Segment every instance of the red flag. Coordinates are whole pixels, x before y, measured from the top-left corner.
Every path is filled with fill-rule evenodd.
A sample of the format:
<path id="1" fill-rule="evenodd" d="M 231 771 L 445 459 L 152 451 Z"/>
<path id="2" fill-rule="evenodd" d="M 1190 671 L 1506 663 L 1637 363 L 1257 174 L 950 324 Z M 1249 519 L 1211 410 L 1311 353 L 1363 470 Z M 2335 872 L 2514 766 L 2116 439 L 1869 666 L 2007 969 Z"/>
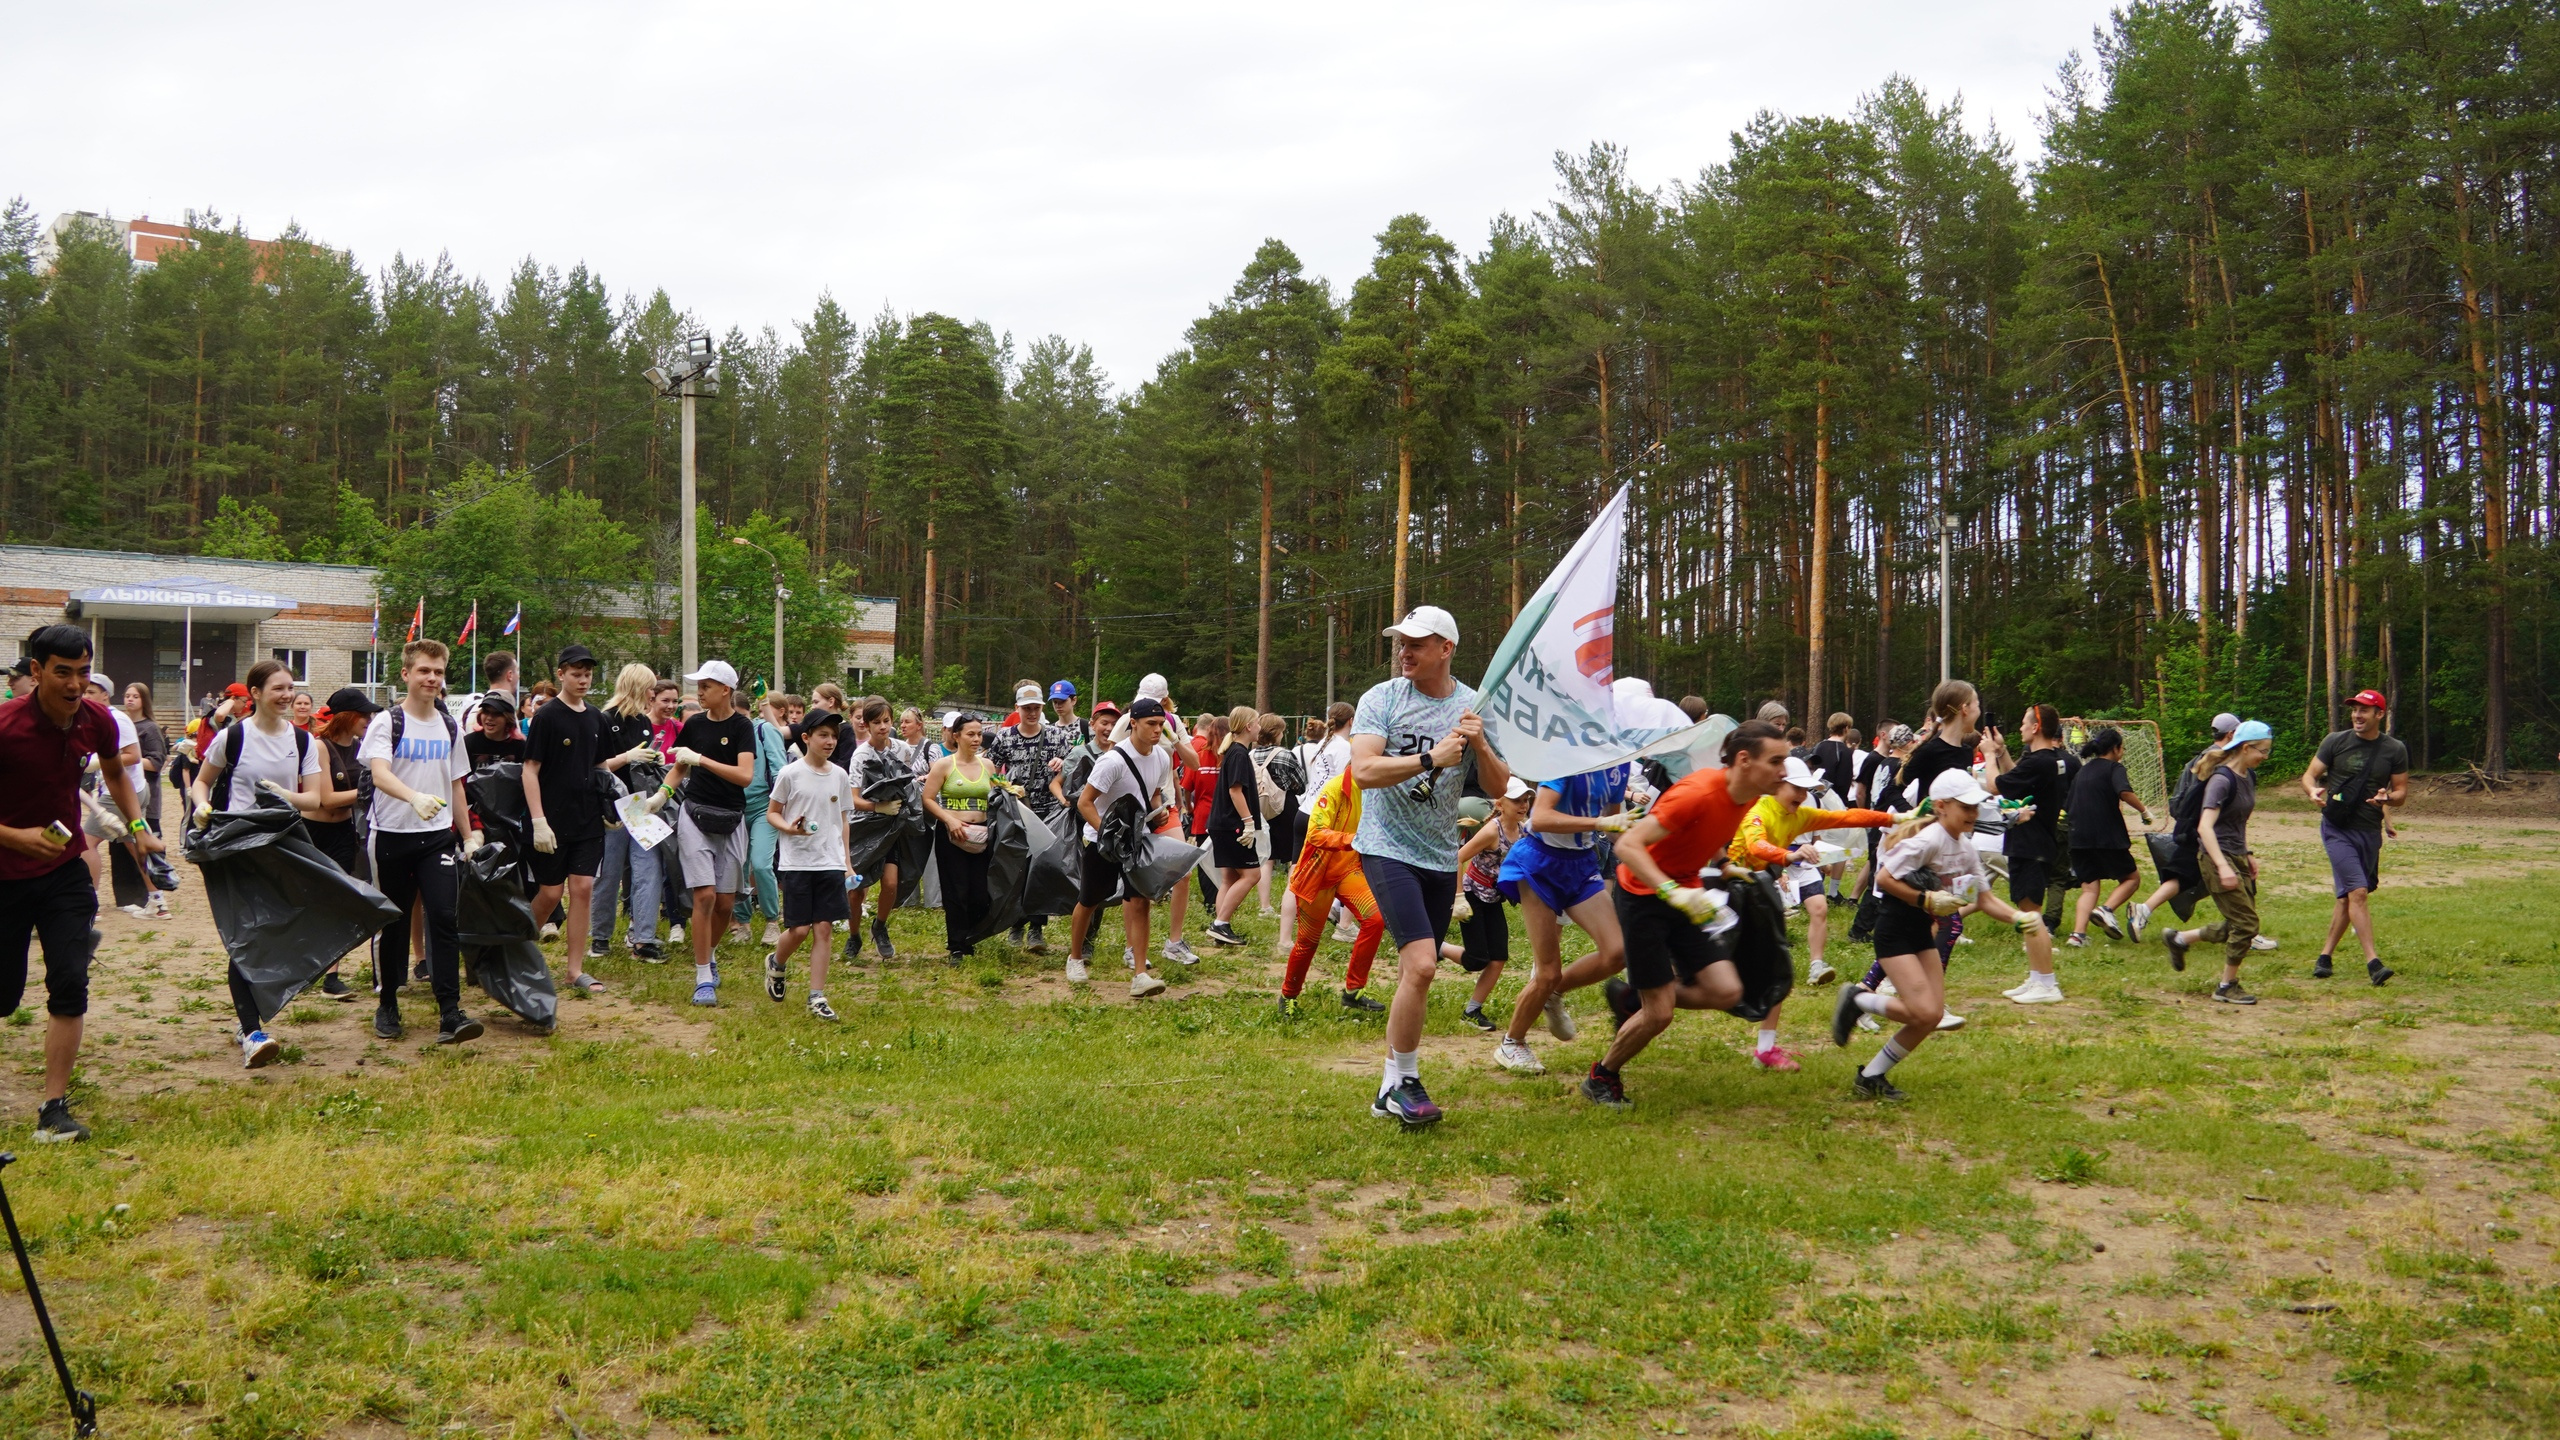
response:
<path id="1" fill-rule="evenodd" d="M 423 596 L 418 603 L 404 643 L 417 641 L 424 622 L 424 601 Z"/>
<path id="2" fill-rule="evenodd" d="M 459 645 L 467 643 L 476 631 L 477 615 L 476 601 L 474 601 L 468 618 L 455 643 Z"/>

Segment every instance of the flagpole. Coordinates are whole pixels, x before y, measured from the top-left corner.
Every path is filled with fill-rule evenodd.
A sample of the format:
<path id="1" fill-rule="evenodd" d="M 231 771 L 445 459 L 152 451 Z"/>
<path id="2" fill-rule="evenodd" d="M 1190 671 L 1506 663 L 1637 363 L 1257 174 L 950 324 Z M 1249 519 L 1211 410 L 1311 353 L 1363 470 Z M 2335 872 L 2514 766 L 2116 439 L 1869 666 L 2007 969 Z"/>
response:
<path id="1" fill-rule="evenodd" d="M 471 668 L 466 683 L 477 685 L 479 672 L 477 653 L 476 597 L 472 603 L 471 618 L 472 642 L 472 652 Z"/>

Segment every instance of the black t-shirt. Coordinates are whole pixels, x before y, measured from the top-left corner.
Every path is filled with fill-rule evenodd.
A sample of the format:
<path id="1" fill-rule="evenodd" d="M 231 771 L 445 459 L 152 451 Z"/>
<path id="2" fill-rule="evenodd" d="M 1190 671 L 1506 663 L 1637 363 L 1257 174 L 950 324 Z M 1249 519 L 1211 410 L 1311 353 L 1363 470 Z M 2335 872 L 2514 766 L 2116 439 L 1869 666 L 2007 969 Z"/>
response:
<path id="1" fill-rule="evenodd" d="M 535 713 L 526 738 L 526 759 L 540 766 L 539 783 L 545 818 L 557 838 L 567 842 L 602 838 L 604 831 L 601 801 L 590 773 L 601 759 L 601 711 L 591 706 L 576 709 L 557 699 Z"/>
<path id="2" fill-rule="evenodd" d="M 2133 789 L 2124 766 L 2114 759 L 2086 759 L 2070 790 L 2070 809 L 2073 848 L 2095 850 L 2129 848 L 2131 841 L 2122 813 L 2120 795 Z"/>
<path id="3" fill-rule="evenodd" d="M 502 737 L 491 737 L 484 731 L 473 729 L 464 736 L 464 746 L 469 766 L 475 770 L 503 761 L 521 762 L 526 757 L 526 742 L 521 736 L 511 733 Z"/>
<path id="4" fill-rule="evenodd" d="M 1815 771 L 1825 777 L 1842 804 L 1848 804 L 1855 780 L 1854 765 L 1856 753 L 1848 743 L 1836 738 L 1827 738 L 1812 747 L 1807 761 Z"/>
<path id="5" fill-rule="evenodd" d="M 2034 816 L 2024 824 L 2011 824 L 2003 841 L 2004 853 L 2014 858 L 2052 860 L 2058 857 L 2057 823 L 2069 800 L 2072 784 L 2080 767 L 2077 758 L 2061 747 L 2030 750 L 2011 768 L 1998 777 L 1995 788 L 2004 799 L 2025 800 L 2034 806 Z"/>
<path id="6" fill-rule="evenodd" d="M 726 720 L 714 721 L 705 713 L 698 713 L 684 721 L 675 739 L 678 747 L 691 749 L 708 760 L 726 766 L 755 756 L 754 722 L 742 711 L 734 710 Z M 686 780 L 686 799 L 715 808 L 744 810 L 745 790 L 700 768 L 694 768 Z"/>
<path id="7" fill-rule="evenodd" d="M 1248 815 L 1258 820 L 1260 816 L 1257 775 L 1252 763 L 1250 747 L 1239 741 L 1230 745 L 1220 762 L 1216 792 L 1213 798 L 1210 816 L 1211 827 L 1239 827 Z M 1235 807 L 1232 792 L 1240 788 L 1247 797 L 1247 810 L 1241 813 Z"/>
<path id="8" fill-rule="evenodd" d="M 607 708 L 600 708 L 598 712 L 601 724 L 599 759 L 609 759 L 651 742 L 654 726 L 645 712 L 638 715 L 625 715 Z"/>
<path id="9" fill-rule="evenodd" d="M 1972 745 L 1956 745 L 1934 734 L 1918 744 L 1901 767 L 1899 783 L 1901 794 L 1914 806 L 1928 797 L 1930 786 L 1938 775 L 1950 769 L 1970 769 L 1973 759 Z"/>
<path id="10" fill-rule="evenodd" d="M 2409 755 L 2403 741 L 2384 733 L 2368 743 L 2350 729 L 2326 736 L 2315 757 L 2326 766 L 2323 785 L 2325 795 L 2333 798 L 2347 792 L 2369 799 L 2388 794 L 2392 777 L 2409 771 Z M 2344 828 L 2380 834 L 2385 810 L 2369 803 L 2359 803 L 2345 810 Z M 2324 820 L 2331 808 L 2344 808 L 2324 805 Z"/>

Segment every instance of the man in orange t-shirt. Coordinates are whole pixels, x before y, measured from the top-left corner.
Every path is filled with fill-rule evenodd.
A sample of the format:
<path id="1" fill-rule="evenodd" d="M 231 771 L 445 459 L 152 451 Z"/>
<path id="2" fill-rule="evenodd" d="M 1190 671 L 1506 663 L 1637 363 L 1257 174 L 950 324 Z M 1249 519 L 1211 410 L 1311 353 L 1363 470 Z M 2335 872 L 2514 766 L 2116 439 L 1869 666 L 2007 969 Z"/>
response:
<path id="1" fill-rule="evenodd" d="M 1619 839 L 1614 902 L 1624 937 L 1627 995 L 1612 995 L 1612 1008 L 1623 1017 L 1607 1053 L 1581 1084 L 1585 1098 L 1617 1109 L 1628 1105 L 1618 1071 L 1671 1023 L 1675 1009 L 1727 1009 L 1744 998 L 1740 972 L 1730 958 L 1717 958 L 1704 927 L 1717 908 L 1697 881 L 1709 870 L 1721 871 L 1734 836 L 1758 800 L 1781 782 L 1789 749 L 1782 729 L 1757 719 L 1737 727 L 1724 742 L 1725 769 L 1694 772 L 1669 788 Z"/>

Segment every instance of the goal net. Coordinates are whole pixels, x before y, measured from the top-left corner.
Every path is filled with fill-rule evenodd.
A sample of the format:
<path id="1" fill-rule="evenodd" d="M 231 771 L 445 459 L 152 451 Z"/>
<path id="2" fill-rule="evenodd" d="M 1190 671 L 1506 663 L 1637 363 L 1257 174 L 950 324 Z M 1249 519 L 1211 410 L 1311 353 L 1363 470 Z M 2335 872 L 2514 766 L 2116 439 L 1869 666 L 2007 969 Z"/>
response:
<path id="1" fill-rule="evenodd" d="M 2123 762 L 2135 790 L 2155 817 L 2165 822 L 2169 791 L 2158 723 L 2139 719 L 2092 719 L 2068 716 L 2063 723 L 2065 742 L 2075 752 L 2097 730 L 2113 726 L 2124 738 Z"/>

